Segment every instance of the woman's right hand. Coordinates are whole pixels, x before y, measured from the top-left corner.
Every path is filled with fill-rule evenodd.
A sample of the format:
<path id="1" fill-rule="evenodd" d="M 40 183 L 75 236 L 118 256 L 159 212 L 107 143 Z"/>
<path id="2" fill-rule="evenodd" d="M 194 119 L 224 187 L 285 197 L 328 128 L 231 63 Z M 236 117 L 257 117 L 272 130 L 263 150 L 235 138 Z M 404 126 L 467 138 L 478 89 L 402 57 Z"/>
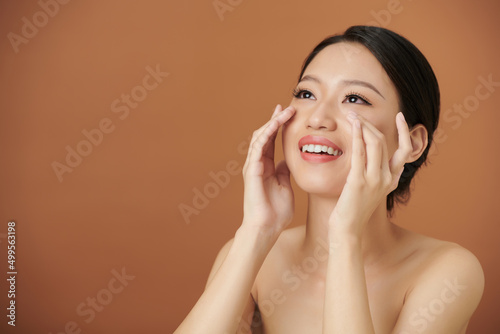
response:
<path id="1" fill-rule="evenodd" d="M 284 109 L 278 104 L 270 120 L 260 128 L 254 132 L 249 148 L 247 158 L 243 168 L 244 188 L 244 211 L 243 226 L 257 227 L 260 231 L 276 237 L 287 227 L 292 220 L 294 209 L 294 202 L 293 193 L 290 181 L 290 172 L 284 160 L 275 166 L 274 155 L 275 141 L 279 128 L 289 120 L 295 113 L 295 109 L 290 106 Z"/>

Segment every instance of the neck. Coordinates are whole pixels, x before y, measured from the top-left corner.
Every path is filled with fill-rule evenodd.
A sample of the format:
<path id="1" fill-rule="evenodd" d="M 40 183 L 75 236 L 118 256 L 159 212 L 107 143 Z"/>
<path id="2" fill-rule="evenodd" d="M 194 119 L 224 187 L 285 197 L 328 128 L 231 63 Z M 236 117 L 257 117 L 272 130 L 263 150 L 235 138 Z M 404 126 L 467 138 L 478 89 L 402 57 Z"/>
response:
<path id="1" fill-rule="evenodd" d="M 379 205 L 370 218 L 362 235 L 362 249 L 365 266 L 366 267 L 379 261 L 382 255 L 386 253 L 394 246 L 397 239 L 396 230 L 395 226 L 389 221 L 384 201 Z M 328 220 L 337 202 L 338 198 L 327 198 L 310 194 L 308 196 L 308 208 L 305 239 L 303 247 L 305 252 L 312 252 L 317 248 L 318 244 L 324 247 L 328 244 Z"/>

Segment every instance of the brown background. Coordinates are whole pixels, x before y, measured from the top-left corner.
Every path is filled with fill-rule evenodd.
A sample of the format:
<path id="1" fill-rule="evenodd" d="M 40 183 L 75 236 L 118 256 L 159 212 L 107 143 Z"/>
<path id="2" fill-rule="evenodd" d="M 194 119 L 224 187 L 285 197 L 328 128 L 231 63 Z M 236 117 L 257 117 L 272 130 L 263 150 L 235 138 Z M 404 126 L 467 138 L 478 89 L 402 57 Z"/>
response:
<path id="1" fill-rule="evenodd" d="M 0 2 L 0 137 L 1 171 L 0 226 L 1 272 L 6 273 L 6 232 L 9 219 L 17 221 L 17 325 L 13 333 L 60 333 L 71 320 L 85 333 L 171 333 L 181 322 L 201 293 L 217 251 L 234 233 L 242 219 L 242 175 L 234 175 L 187 224 L 179 210 L 179 204 L 192 205 L 195 189 L 202 190 L 213 181 L 208 173 L 223 171 L 230 160 L 242 167 L 247 137 L 268 118 L 276 103 L 287 105 L 303 59 L 317 42 L 354 24 L 378 24 L 403 34 L 418 46 L 433 65 L 442 89 L 442 111 L 471 100 L 481 76 L 500 82 L 499 1 L 457 1 L 403 0 L 395 9 L 385 1 L 220 0 L 233 8 L 219 17 L 211 0 L 181 1 L 94 1 L 69 1 L 16 53 L 7 36 L 9 32 L 21 34 L 24 17 L 31 19 L 41 8 L 37 1 Z M 469 327 L 469 333 L 498 333 L 500 329 L 499 209 L 500 161 L 498 157 L 500 86 L 496 90 L 459 124 L 442 119 L 443 139 L 431 156 L 431 164 L 419 173 L 410 204 L 395 216 L 396 221 L 407 228 L 439 238 L 457 242 L 477 254 L 486 274 L 486 291 Z M 81 131 L 95 129 L 103 118 L 109 118 L 115 127 L 83 161 L 59 182 L 51 163 L 65 163 L 67 144 L 74 149 L 85 138 Z M 78 305 L 107 287 L 113 268 L 136 277 L 89 323 L 75 311 Z M 147 67 L 157 67 L 171 74 L 122 120 L 111 108 L 111 103 L 141 84 Z M 6 318 L 7 289 L 4 279 L 1 284 L 1 332 L 7 331 Z M 304 196 L 297 190 L 296 224 L 302 223 L 305 213 Z"/>

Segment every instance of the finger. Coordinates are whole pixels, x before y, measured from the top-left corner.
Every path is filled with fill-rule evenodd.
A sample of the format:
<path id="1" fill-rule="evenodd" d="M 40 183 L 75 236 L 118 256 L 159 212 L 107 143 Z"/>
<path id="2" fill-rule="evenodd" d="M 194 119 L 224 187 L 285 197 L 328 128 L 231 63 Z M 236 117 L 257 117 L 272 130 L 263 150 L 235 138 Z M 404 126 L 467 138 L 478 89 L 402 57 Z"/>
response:
<path id="1" fill-rule="evenodd" d="M 293 115 L 295 111 L 293 107 L 289 107 L 279 113 L 270 121 L 268 126 L 260 136 L 257 140 L 264 140 L 263 147 L 263 154 L 272 159 L 274 156 L 274 146 L 276 137 L 278 133 L 279 128 L 285 124 Z"/>
<path id="2" fill-rule="evenodd" d="M 249 164 L 255 161 L 260 161 L 263 156 L 264 156 L 270 159 L 274 159 L 274 144 L 277 132 L 282 125 L 293 116 L 294 112 L 294 108 L 287 108 L 281 113 L 276 116 L 268 122 L 260 134 L 258 134 L 253 142 L 250 146 L 248 157 L 247 160 Z"/>
<path id="3" fill-rule="evenodd" d="M 359 177 L 363 177 L 365 168 L 366 158 L 366 154 L 363 139 L 361 124 L 359 119 L 355 119 L 352 124 L 352 132 L 353 140 L 352 144 L 351 167 L 351 171 L 355 176 Z"/>
<path id="4" fill-rule="evenodd" d="M 254 131 L 249 145 L 250 147 L 252 144 L 260 134 L 266 127 L 268 125 L 269 121 L 268 121 L 258 129 Z M 278 104 L 275 108 L 271 117 L 272 120 L 276 115 L 277 114 L 282 111 L 282 108 L 280 104 Z M 248 158 L 248 153 L 247 156 Z"/>
<path id="5" fill-rule="evenodd" d="M 271 118 L 272 118 L 278 114 L 279 112 L 283 110 L 281 104 L 279 104 L 276 106 Z"/>
<path id="6" fill-rule="evenodd" d="M 387 144 L 386 139 L 383 133 L 371 123 L 363 117 L 359 115 L 358 114 L 358 118 L 362 121 L 363 127 L 369 129 L 378 139 L 380 141 L 382 154 L 381 159 L 381 168 L 383 169 L 385 165 L 386 167 L 388 160 L 389 162 Z"/>
<path id="7" fill-rule="evenodd" d="M 379 177 L 384 163 L 384 147 L 386 146 L 385 139 L 384 135 L 374 126 L 369 122 L 362 117 L 354 113 L 349 115 L 351 121 L 356 118 L 359 119 L 362 126 L 362 131 L 363 139 L 365 144 L 366 156 L 366 171 L 368 177 Z M 388 160 L 386 160 L 385 164 L 387 164 Z"/>
<path id="8" fill-rule="evenodd" d="M 274 155 L 274 144 L 279 128 L 285 124 L 293 115 L 294 111 L 293 107 L 287 107 L 286 109 L 281 112 L 277 113 L 275 117 L 274 116 L 270 122 L 271 124 L 273 120 L 277 120 L 277 128 L 273 130 L 270 136 L 269 141 L 272 145 L 272 152 Z"/>
<path id="9" fill-rule="evenodd" d="M 405 120 L 403 115 L 400 111 L 396 117 L 396 122 L 398 133 L 398 140 L 399 144 L 398 148 L 392 157 L 390 163 L 390 169 L 391 173 L 395 176 L 403 169 L 406 162 L 412 150 L 412 146 L 410 136 L 408 125 Z"/>
<path id="10" fill-rule="evenodd" d="M 269 124 L 269 121 L 259 128 L 260 129 L 255 130 L 253 134 L 249 144 L 249 148 L 247 152 L 246 162 L 249 162 L 249 157 L 251 152 L 251 148 L 253 144 L 255 141 Z M 275 109 L 272 115 L 271 120 L 278 114 L 283 111 L 282 108 L 281 104 L 278 104 L 275 108 Z M 243 168 L 243 173 L 245 173 L 247 163 L 245 163 L 244 167 Z"/>
<path id="11" fill-rule="evenodd" d="M 258 136 L 250 147 L 247 161 L 248 163 L 248 168 L 247 172 L 252 175 L 262 175 L 264 171 L 263 167 L 264 167 L 262 159 L 265 156 L 273 160 L 274 156 L 274 138 L 273 133 L 277 131 L 279 127 L 277 120 L 272 120 L 259 136 Z M 272 170 L 269 171 L 274 174 L 274 164 L 272 164 Z M 271 155 L 268 151 L 272 151 Z"/>
<path id="12" fill-rule="evenodd" d="M 250 145 L 254 144 L 253 143 L 262 133 L 269 125 L 272 121 L 278 117 L 282 117 L 284 115 L 288 115 L 288 112 L 293 111 L 294 113 L 294 108 L 290 106 L 283 110 L 282 109 L 281 105 L 278 104 L 278 105 L 275 109 L 271 118 L 271 119 L 254 132 L 251 140 Z"/>

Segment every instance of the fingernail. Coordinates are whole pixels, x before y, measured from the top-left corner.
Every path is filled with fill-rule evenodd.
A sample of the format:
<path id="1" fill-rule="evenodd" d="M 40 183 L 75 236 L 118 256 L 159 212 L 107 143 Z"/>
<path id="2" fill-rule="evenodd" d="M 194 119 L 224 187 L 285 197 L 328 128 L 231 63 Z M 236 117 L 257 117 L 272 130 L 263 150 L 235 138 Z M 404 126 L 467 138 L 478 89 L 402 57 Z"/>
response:
<path id="1" fill-rule="evenodd" d="M 402 112 L 400 112 L 399 111 L 398 116 L 400 119 L 400 120 L 405 121 L 405 118 Z"/>

